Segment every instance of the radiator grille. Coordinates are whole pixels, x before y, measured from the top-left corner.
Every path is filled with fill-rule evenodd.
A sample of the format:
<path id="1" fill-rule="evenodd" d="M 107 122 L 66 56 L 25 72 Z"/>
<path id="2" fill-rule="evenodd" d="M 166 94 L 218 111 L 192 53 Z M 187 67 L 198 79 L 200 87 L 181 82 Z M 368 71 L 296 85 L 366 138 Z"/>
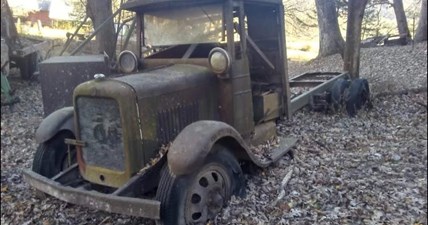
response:
<path id="1" fill-rule="evenodd" d="M 78 123 L 80 134 L 80 138 L 88 144 L 82 149 L 83 153 L 83 158 L 86 164 L 115 170 L 124 171 L 125 169 L 125 160 L 120 113 L 118 104 L 114 99 L 99 98 L 79 97 L 77 100 Z"/>
<path id="2" fill-rule="evenodd" d="M 173 140 L 179 133 L 182 129 L 191 123 L 199 120 L 199 104 L 196 102 L 189 104 L 185 105 L 181 105 L 177 107 L 165 110 L 157 113 L 157 123 L 158 121 L 157 132 L 158 142 L 161 144 L 166 144 Z"/>

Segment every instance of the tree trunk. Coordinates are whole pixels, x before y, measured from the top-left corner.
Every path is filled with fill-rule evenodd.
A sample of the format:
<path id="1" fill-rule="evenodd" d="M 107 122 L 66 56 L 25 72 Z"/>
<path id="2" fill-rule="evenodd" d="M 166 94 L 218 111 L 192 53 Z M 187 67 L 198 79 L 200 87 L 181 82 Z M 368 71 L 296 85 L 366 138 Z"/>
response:
<path id="1" fill-rule="evenodd" d="M 336 0 L 316 0 L 317 15 L 318 19 L 319 33 L 319 50 L 318 57 L 322 57 L 339 53 L 343 56 L 344 46 L 345 44 L 339 28 L 336 10 Z"/>
<path id="2" fill-rule="evenodd" d="M 101 53 L 105 51 L 110 58 L 110 59 L 115 58 L 115 50 L 116 46 L 115 39 L 115 32 L 113 19 L 110 19 L 107 23 L 103 25 L 102 29 L 99 30 L 96 36 L 97 46 L 98 51 Z M 88 0 L 86 9 L 87 15 L 92 19 L 94 29 L 96 29 L 105 21 L 112 15 L 112 2 L 108 0 Z"/>
<path id="3" fill-rule="evenodd" d="M 350 73 L 351 78 L 359 78 L 360 49 L 361 37 L 361 27 L 364 14 L 365 7 L 368 1 L 369 0 L 348 0 L 348 10 L 347 31 L 345 48 L 344 61 L 344 70 Z"/>
<path id="4" fill-rule="evenodd" d="M 418 25 L 414 39 L 415 42 L 419 42 L 426 41 L 427 39 L 427 0 L 422 0 L 421 10 L 420 13 Z"/>
<path id="5" fill-rule="evenodd" d="M 397 25 L 400 38 L 401 39 L 403 40 L 403 44 L 407 44 L 411 39 L 411 35 L 409 30 L 406 16 L 404 11 L 403 2 L 402 0 L 393 0 L 393 6 L 396 18 Z"/>
<path id="6" fill-rule="evenodd" d="M 16 46 L 18 39 L 18 35 L 16 27 L 13 18 L 12 11 L 11 11 L 9 6 L 7 0 L 1 0 L 1 37 L 5 39 L 6 43 L 9 47 L 10 50 L 13 50 Z"/>

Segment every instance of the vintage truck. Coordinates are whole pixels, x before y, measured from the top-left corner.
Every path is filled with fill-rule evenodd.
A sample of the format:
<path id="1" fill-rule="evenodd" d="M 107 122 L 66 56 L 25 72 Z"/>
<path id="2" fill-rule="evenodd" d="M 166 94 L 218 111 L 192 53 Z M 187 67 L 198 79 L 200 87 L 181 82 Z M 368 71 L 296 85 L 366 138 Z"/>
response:
<path id="1" fill-rule="evenodd" d="M 280 137 L 279 147 L 273 148 L 262 157 L 252 151 L 252 147 L 276 137 L 276 120 L 290 116 L 298 109 L 310 103 L 315 109 L 327 104 L 334 106 L 340 104 L 344 91 L 356 94 L 345 101 L 360 101 L 367 93 L 364 80 L 348 81 L 348 73 L 306 73 L 292 79 L 288 78 L 284 25 L 284 8 L 281 0 L 130 0 L 121 7 L 136 13 L 137 49 L 123 51 L 118 58 L 120 74 L 94 74 L 94 78 L 77 86 L 73 93 L 73 105 L 54 111 L 42 121 L 36 133 L 36 140 L 40 145 L 35 154 L 32 169 L 24 172 L 25 179 L 34 188 L 67 202 L 106 211 L 154 219 L 160 224 L 205 224 L 216 216 L 232 195 L 242 195 L 245 189 L 244 174 L 253 167 L 268 167 L 287 153 L 296 142 L 294 138 Z M 75 73 L 89 68 L 90 64 L 82 67 L 73 66 Z M 306 90 L 299 94 L 292 94 L 293 87 Z M 88 63 L 89 58 L 85 58 L 82 63 Z"/>

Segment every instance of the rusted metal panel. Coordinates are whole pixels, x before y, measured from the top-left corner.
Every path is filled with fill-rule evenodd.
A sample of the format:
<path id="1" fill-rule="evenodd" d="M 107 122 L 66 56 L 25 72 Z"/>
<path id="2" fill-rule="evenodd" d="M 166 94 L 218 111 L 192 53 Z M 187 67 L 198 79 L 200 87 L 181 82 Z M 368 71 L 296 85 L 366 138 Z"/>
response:
<path id="1" fill-rule="evenodd" d="M 109 68 L 103 55 L 93 55 L 89 56 L 67 56 L 53 57 L 46 60 L 39 64 L 40 70 L 40 81 L 41 85 L 44 111 L 45 117 L 56 110 L 68 106 L 72 106 L 72 97 L 74 88 L 81 83 L 93 79 L 94 74 L 98 73 L 102 73 L 106 75 L 110 74 Z"/>
<path id="2" fill-rule="evenodd" d="M 74 134 L 74 121 L 73 117 L 74 113 L 73 107 L 66 107 L 55 111 L 45 118 L 41 123 L 37 129 L 35 136 L 37 143 L 42 143 L 50 139 L 57 134 L 60 130 L 71 130 Z"/>
<path id="3" fill-rule="evenodd" d="M 162 67 L 158 69 L 126 76 L 116 78 L 116 79 L 133 87 L 139 98 L 142 98 L 150 96 L 156 96 L 168 93 L 176 92 L 198 86 L 215 83 L 215 76 L 208 68 L 196 65 L 182 64 L 176 64 Z"/>
<path id="4" fill-rule="evenodd" d="M 188 120 L 203 119 L 219 119 L 218 114 L 218 104 L 217 79 L 207 68 L 191 65 L 175 65 L 161 68 L 137 75 L 132 75 L 129 77 L 123 77 L 121 80 L 133 85 L 138 95 L 141 119 L 144 153 L 147 159 L 155 156 L 159 147 L 164 144 L 172 140 L 181 130 L 187 124 L 177 125 L 174 121 L 181 120 L 174 111 L 182 107 L 188 106 L 197 102 L 199 108 L 185 109 L 192 111 L 185 116 L 192 117 Z M 180 131 L 167 130 L 168 127 L 173 128 L 181 127 Z M 163 117 L 163 122 L 159 123 L 159 116 Z M 197 115 L 191 114 L 197 112 Z"/>
<path id="5" fill-rule="evenodd" d="M 208 155 L 216 141 L 224 137 L 231 137 L 238 141 L 245 149 L 249 150 L 245 142 L 234 128 L 227 124 L 222 122 L 212 121 L 198 121 L 187 126 L 176 138 L 169 149 L 167 157 L 170 170 L 177 176 L 188 174 L 194 171 L 201 166 L 206 156 Z M 249 158 L 253 157 L 255 162 L 257 160 L 250 153 Z"/>
<path id="6" fill-rule="evenodd" d="M 280 97 L 278 93 L 268 93 L 270 94 L 259 95 L 253 96 L 254 114 L 254 120 L 258 122 L 268 121 L 275 118 L 279 117 L 280 113 Z"/>
<path id="7" fill-rule="evenodd" d="M 272 153 L 270 155 L 270 159 L 274 162 L 278 161 L 280 158 L 286 154 L 287 154 L 288 150 L 292 147 L 297 143 L 297 138 L 293 137 L 285 137 L 287 138 L 281 137 L 279 140 L 279 147 L 272 149 Z"/>
<path id="8" fill-rule="evenodd" d="M 155 200 L 126 197 L 118 196 L 109 194 L 105 194 L 93 191 L 87 191 L 62 185 L 59 183 L 38 174 L 29 170 L 23 171 L 24 178 L 31 186 L 39 190 L 59 199 L 70 203 L 92 208 L 98 210 L 140 217 L 144 217 L 154 219 L 160 219 L 160 202 Z"/>
<path id="9" fill-rule="evenodd" d="M 93 98 L 97 100 L 110 99 L 118 103 L 119 115 L 112 116 L 107 115 L 112 110 L 96 111 L 91 121 L 81 117 L 81 113 L 86 114 L 87 107 L 75 107 L 75 116 L 76 138 L 87 143 L 100 142 L 95 135 L 87 135 L 92 128 L 94 134 L 98 132 L 96 125 L 101 124 L 96 120 L 100 118 L 108 119 L 114 121 L 103 121 L 108 125 L 102 129 L 108 134 L 108 128 L 117 127 L 118 120 L 122 129 L 121 136 L 118 132 L 112 132 L 110 136 L 120 138 L 123 143 L 123 147 L 118 147 L 124 155 L 124 170 L 110 167 L 103 167 L 106 162 L 100 162 L 104 160 L 98 157 L 93 158 L 92 162 L 96 161 L 96 163 L 86 164 L 83 158 L 83 154 L 81 154 L 82 158 L 78 157 L 79 166 L 82 175 L 85 179 L 95 183 L 112 187 L 120 187 L 137 172 L 143 167 L 145 160 L 141 143 L 140 128 L 138 114 L 138 108 L 136 104 L 137 97 L 133 88 L 127 84 L 118 80 L 109 78 L 103 78 L 86 82 L 78 86 L 74 92 L 74 105 L 79 106 L 79 98 Z M 95 150 L 86 145 L 80 152 L 91 151 Z M 108 155 L 109 161 L 116 159 L 120 159 L 120 156 Z M 79 127 L 86 126 L 89 131 L 85 131 Z M 106 153 L 105 149 L 100 149 L 96 148 L 96 151 L 103 151 Z M 122 145 L 117 143 L 116 147 Z M 120 150 L 116 149 L 115 154 Z M 97 108 L 98 104 L 93 105 Z M 101 134 L 101 139 L 104 139 Z M 120 140 L 114 140 L 115 142 Z"/>
<path id="10" fill-rule="evenodd" d="M 291 88 L 296 87 L 313 87 L 317 85 L 319 85 L 325 82 L 325 80 L 319 80 L 303 81 L 295 81 L 293 80 L 289 82 Z"/>
<path id="11" fill-rule="evenodd" d="M 180 105 L 177 107 L 171 108 L 157 113 L 157 135 L 159 143 L 163 144 L 167 144 L 175 138 L 179 133 L 182 129 L 191 123 L 199 120 L 199 102 L 194 102 L 186 105 Z"/>
<path id="12" fill-rule="evenodd" d="M 75 91 L 75 99 L 86 97 L 94 98 L 94 100 L 101 101 L 106 98 L 114 99 L 119 103 L 120 115 L 116 116 L 121 119 L 125 159 L 125 170 L 109 169 L 100 165 L 81 165 L 82 173 L 85 178 L 93 182 L 114 187 L 118 187 L 126 182 L 134 173 L 139 171 L 156 153 L 161 144 L 166 144 L 174 138 L 184 126 L 196 119 L 218 119 L 216 111 L 218 106 L 214 97 L 216 93 L 216 77 L 206 68 L 193 65 L 174 65 L 151 70 L 144 73 L 138 73 L 112 79 L 108 78 L 87 82 L 78 86 Z M 86 124 L 95 128 L 96 121 L 81 120 L 79 115 L 86 110 L 75 103 L 77 119 L 78 139 L 87 142 L 91 140 L 91 135 L 83 135 L 80 126 Z M 101 110 L 100 114 L 107 118 L 105 114 L 112 110 Z M 190 109 L 186 108 L 189 104 L 195 104 Z M 160 134 L 162 141 L 158 140 Z M 162 117 L 158 122 L 158 116 Z M 103 175 L 104 181 L 100 180 Z M 193 112 L 198 115 L 189 114 Z M 189 116 L 193 118 L 183 118 Z M 99 104 L 90 104 L 95 106 Z"/>
<path id="13" fill-rule="evenodd" d="M 243 157 L 242 160 L 249 160 L 259 167 L 267 167 L 277 160 L 289 150 L 289 149 L 295 145 L 296 141 L 295 139 L 289 139 L 278 147 L 275 154 L 277 157 L 271 160 L 266 161 L 262 161 L 252 153 L 249 147 L 238 132 L 234 128 L 227 124 L 222 122 L 216 121 L 201 120 L 191 124 L 184 129 L 176 138 L 172 144 L 168 152 L 168 164 L 171 171 L 178 176 L 188 174 L 194 171 L 199 167 L 210 152 L 214 144 L 220 140 L 229 138 L 238 142 L 242 149 L 230 149 L 236 156 Z"/>

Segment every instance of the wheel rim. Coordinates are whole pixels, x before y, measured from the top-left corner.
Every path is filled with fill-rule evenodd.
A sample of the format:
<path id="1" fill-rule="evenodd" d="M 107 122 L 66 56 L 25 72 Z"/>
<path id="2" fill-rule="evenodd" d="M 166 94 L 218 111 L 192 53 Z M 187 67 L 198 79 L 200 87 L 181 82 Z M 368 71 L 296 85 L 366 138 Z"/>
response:
<path id="1" fill-rule="evenodd" d="M 230 179 L 228 176 L 226 171 L 220 166 L 214 165 L 210 165 L 200 172 L 189 189 L 186 200 L 185 214 L 186 224 L 190 223 L 191 224 L 201 223 L 205 224 L 208 220 L 213 220 L 215 217 L 221 210 L 223 206 L 230 196 Z"/>

